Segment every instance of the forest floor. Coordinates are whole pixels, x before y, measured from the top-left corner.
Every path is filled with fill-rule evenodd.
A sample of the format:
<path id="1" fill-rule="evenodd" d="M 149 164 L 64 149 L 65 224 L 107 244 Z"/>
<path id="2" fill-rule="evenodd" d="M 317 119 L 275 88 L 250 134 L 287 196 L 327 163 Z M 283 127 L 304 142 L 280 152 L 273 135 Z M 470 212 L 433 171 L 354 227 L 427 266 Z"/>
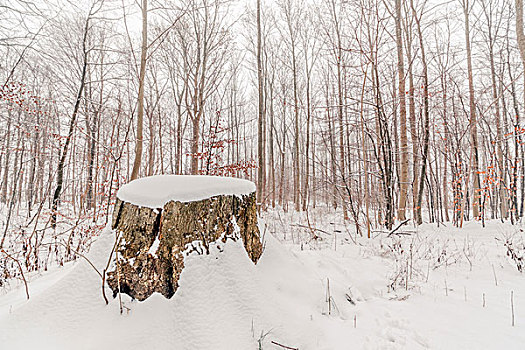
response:
<path id="1" fill-rule="evenodd" d="M 120 315 L 118 298 L 113 299 L 108 288 L 109 306 L 102 299 L 100 277 L 84 258 L 43 273 L 28 275 L 30 299 L 26 300 L 23 284 L 12 283 L 0 291 L 0 349 L 7 349 L 176 349 L 312 349 L 522 349 L 525 342 L 525 276 L 517 270 L 524 264 L 524 233 L 521 226 L 492 220 L 483 228 L 479 222 L 467 222 L 461 230 L 448 225 L 425 224 L 417 228 L 405 225 L 389 237 L 387 232 L 372 232 L 373 239 L 357 236 L 352 225 L 342 224 L 341 214 L 318 207 L 309 214 L 269 210 L 259 223 L 265 239 L 265 250 L 257 266 L 251 263 L 240 242 L 228 242 L 222 253 L 212 248 L 211 255 L 190 255 L 186 259 L 178 290 L 170 301 L 157 293 L 142 303 L 123 296 L 124 313 Z M 100 271 L 105 267 L 114 239 L 111 230 L 106 229 L 94 243 L 87 257 Z"/>

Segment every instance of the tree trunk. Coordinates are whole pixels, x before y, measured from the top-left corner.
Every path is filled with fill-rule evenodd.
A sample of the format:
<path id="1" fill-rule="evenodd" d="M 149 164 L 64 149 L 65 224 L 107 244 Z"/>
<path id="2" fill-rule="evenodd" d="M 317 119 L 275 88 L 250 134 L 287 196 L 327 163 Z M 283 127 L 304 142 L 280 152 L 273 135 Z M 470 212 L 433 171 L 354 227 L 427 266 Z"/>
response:
<path id="1" fill-rule="evenodd" d="M 80 85 L 69 126 L 69 130 L 63 147 L 57 168 L 57 180 L 56 182 L 57 186 L 54 193 L 52 203 L 52 209 L 51 224 L 53 228 L 56 227 L 57 210 L 63 185 L 64 167 L 68 152 L 69 147 L 73 134 L 77 116 L 81 101 L 81 99 L 85 85 L 85 80 L 87 71 L 88 61 L 87 39 L 91 14 L 91 12 L 85 22 L 82 45 L 83 53 L 83 61 Z"/>
<path id="2" fill-rule="evenodd" d="M 306 106 L 307 110 L 306 123 L 306 135 L 305 158 L 306 158 L 305 163 L 304 183 L 302 197 L 302 210 L 306 212 L 307 208 L 309 199 L 309 182 L 310 160 L 310 130 L 311 110 L 310 81 L 311 77 L 307 59 L 306 61 L 305 59 L 307 80 L 306 85 L 306 99 L 307 103 Z"/>
<path id="3" fill-rule="evenodd" d="M 401 26 L 401 0 L 395 0 L 396 14 L 396 40 L 397 48 L 398 70 L 399 90 L 398 88 L 399 100 L 399 112 L 400 134 L 400 176 L 399 180 L 400 186 L 399 202 L 398 207 L 398 219 L 403 222 L 406 218 L 406 209 L 408 180 L 408 151 L 406 111 L 405 94 L 405 76 L 403 50 L 403 42 Z"/>
<path id="4" fill-rule="evenodd" d="M 413 1 L 411 0 L 411 6 L 416 22 L 421 52 L 421 58 L 423 69 L 423 106 L 424 124 L 423 129 L 424 133 L 423 148 L 421 171 L 421 175 L 418 182 L 419 187 L 417 201 L 415 205 L 416 209 L 416 223 L 419 225 L 423 223 L 421 209 L 424 189 L 424 185 L 426 177 L 427 160 L 428 156 L 430 132 L 428 86 L 428 69 L 425 54 L 425 50 L 420 21 L 413 4 Z"/>
<path id="5" fill-rule="evenodd" d="M 470 169 L 473 179 L 473 197 L 472 204 L 473 216 L 475 219 L 479 218 L 480 211 L 481 197 L 480 187 L 479 164 L 478 145 L 477 124 L 475 96 L 472 67 L 471 50 L 470 35 L 469 12 L 470 11 L 469 4 L 469 0 L 463 0 L 462 2 L 465 22 L 465 35 L 467 59 L 468 82 L 469 86 L 469 98 L 470 118 L 469 123 L 471 146 L 472 150 L 471 169 Z"/>
<path id="6" fill-rule="evenodd" d="M 524 32 L 523 13 L 523 0 L 515 0 L 516 12 L 516 31 L 518 46 L 522 62 L 525 68 L 525 36 Z"/>
<path id="7" fill-rule="evenodd" d="M 223 250 L 222 245 L 228 241 L 242 239 L 244 247 L 250 259 L 256 264 L 262 253 L 263 248 L 257 223 L 256 199 L 255 192 L 248 195 L 221 195 L 202 200 L 189 202 L 170 201 L 161 208 L 153 208 L 143 207 L 118 199 L 114 210 L 112 226 L 118 233 L 120 238 L 117 247 L 119 259 L 117 269 L 108 273 L 107 283 L 116 295 L 120 291 L 140 301 L 147 299 L 155 291 L 170 299 L 176 292 L 180 275 L 184 266 L 184 257 L 193 252 L 200 254 L 209 254 L 211 249 Z"/>
<path id="8" fill-rule="evenodd" d="M 418 182 L 419 176 L 419 143 L 417 127 L 415 107 L 414 90 L 413 64 L 412 63 L 412 50 L 411 46 L 412 42 L 412 37 L 409 30 L 407 29 L 407 46 L 406 50 L 407 54 L 407 59 L 410 63 L 408 67 L 409 88 L 408 97 L 410 127 L 413 157 L 412 155 L 412 206 L 413 216 L 415 219 L 417 209 L 416 205 L 418 197 L 418 192 L 419 186 Z"/>
<path id="9" fill-rule="evenodd" d="M 263 72 L 262 61 L 262 51 L 261 28 L 261 0 L 257 0 L 257 50 L 258 94 L 258 140 L 257 138 L 258 146 L 258 164 L 257 195 L 257 199 L 261 206 L 264 207 L 265 173 L 265 144 L 263 127 L 265 115 L 264 106 Z"/>
<path id="10" fill-rule="evenodd" d="M 132 172 L 129 180 L 133 180 L 138 178 L 141 165 L 143 149 L 143 128 L 144 106 L 144 83 L 146 70 L 147 50 L 148 45 L 147 40 L 147 0 L 142 0 L 142 36 L 141 55 L 139 79 L 139 85 L 137 109 L 137 125 L 136 136 L 135 155 Z"/>
<path id="11" fill-rule="evenodd" d="M 5 150 L 6 148 L 4 163 L 2 187 L 1 199 L 0 199 L 2 203 L 7 203 L 8 189 L 9 162 L 11 151 L 10 153 L 11 143 L 10 144 L 11 137 L 11 133 L 12 115 L 10 110 L 8 108 L 8 113 L 7 128 L 6 137 Z"/>

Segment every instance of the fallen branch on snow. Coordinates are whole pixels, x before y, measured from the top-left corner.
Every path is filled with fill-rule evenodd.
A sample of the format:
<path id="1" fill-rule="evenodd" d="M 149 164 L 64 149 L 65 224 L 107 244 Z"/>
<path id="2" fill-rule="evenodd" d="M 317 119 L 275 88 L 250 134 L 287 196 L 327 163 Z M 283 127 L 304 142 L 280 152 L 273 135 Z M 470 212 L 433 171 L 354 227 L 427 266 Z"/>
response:
<path id="1" fill-rule="evenodd" d="M 275 341 L 272 340 L 271 343 L 275 345 L 279 346 L 285 349 L 294 350 L 299 350 L 299 348 L 290 347 L 279 343 Z"/>
<path id="2" fill-rule="evenodd" d="M 403 234 L 406 235 L 410 235 L 409 233 L 405 233 L 401 232 L 397 233 L 395 232 L 399 230 L 399 228 L 400 228 L 407 223 L 410 219 L 406 219 L 397 226 L 397 227 L 390 231 L 390 232 L 387 237 L 389 237 L 395 234 L 399 235 Z"/>

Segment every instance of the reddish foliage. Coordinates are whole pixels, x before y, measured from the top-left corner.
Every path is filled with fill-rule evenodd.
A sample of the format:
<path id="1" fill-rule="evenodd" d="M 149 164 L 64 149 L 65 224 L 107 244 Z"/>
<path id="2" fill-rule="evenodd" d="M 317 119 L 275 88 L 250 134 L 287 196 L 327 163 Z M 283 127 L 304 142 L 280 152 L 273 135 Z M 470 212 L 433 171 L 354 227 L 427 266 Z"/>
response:
<path id="1" fill-rule="evenodd" d="M 250 169 L 258 168 L 255 159 L 245 160 L 240 160 L 236 162 L 228 162 L 226 153 L 229 147 L 233 147 L 238 141 L 228 137 L 227 130 L 223 125 L 223 121 L 220 115 L 220 111 L 217 111 L 217 120 L 216 125 L 211 125 L 209 134 L 205 136 L 203 144 L 204 148 L 203 152 L 188 155 L 201 161 L 203 168 L 199 170 L 199 174 L 204 175 L 229 176 L 238 176 L 241 174 L 248 175 Z"/>

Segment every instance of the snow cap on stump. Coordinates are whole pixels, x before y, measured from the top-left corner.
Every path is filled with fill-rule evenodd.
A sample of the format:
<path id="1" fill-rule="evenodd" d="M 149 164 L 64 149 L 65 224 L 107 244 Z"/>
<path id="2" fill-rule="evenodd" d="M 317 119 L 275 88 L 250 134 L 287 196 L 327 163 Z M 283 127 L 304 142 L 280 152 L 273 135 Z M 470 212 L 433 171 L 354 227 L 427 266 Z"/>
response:
<path id="1" fill-rule="evenodd" d="M 142 178 L 131 182 L 123 186 L 118 192 L 113 217 L 112 227 L 119 234 L 120 238 L 117 250 L 119 259 L 118 269 L 108 273 L 108 283 L 116 295 L 119 290 L 139 300 L 144 300 L 154 292 L 158 292 L 169 298 L 173 295 L 178 287 L 178 280 L 184 266 L 184 256 L 194 251 L 205 254 L 220 240 L 224 243 L 229 239 L 236 240 L 241 238 L 249 258 L 256 264 L 263 251 L 257 222 L 255 186 L 251 181 L 234 178 L 202 176 L 164 175 Z"/>

